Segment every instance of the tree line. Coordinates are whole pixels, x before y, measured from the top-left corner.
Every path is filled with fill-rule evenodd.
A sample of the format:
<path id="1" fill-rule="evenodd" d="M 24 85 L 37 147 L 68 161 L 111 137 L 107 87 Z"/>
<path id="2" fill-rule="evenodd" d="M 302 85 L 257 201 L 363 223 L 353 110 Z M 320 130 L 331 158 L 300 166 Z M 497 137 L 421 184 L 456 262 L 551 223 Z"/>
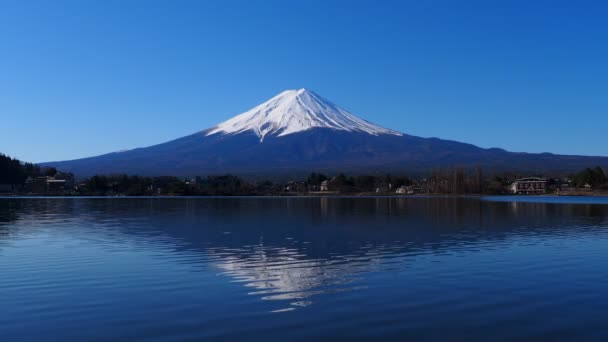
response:
<path id="1" fill-rule="evenodd" d="M 571 176 L 572 185 L 576 187 L 583 187 L 587 185 L 593 188 L 608 189 L 608 177 L 602 168 L 598 166 L 594 168 L 587 168 L 583 170 L 578 173 Z"/>
<path id="2" fill-rule="evenodd" d="M 208 195 L 240 195 L 249 194 L 252 190 L 247 183 L 235 176 L 230 175 L 216 176 L 209 176 L 206 178 L 197 177 L 193 179 L 186 180 L 171 176 L 149 177 L 122 175 L 96 175 L 83 182 L 78 186 L 77 193 L 84 195 L 120 195 L 135 196 L 158 195 L 199 195 L 203 196 Z"/>
<path id="3" fill-rule="evenodd" d="M 471 168 L 452 167 L 432 169 L 426 177 L 414 180 L 405 175 L 347 175 L 339 172 L 336 176 L 315 172 L 298 181 L 286 182 L 269 180 L 263 181 L 251 181 L 232 175 L 216 175 L 186 179 L 171 176 L 155 177 L 148 177 L 133 175 L 96 175 L 78 183 L 75 193 L 82 195 L 127 195 L 131 196 L 154 195 L 265 195 L 327 191 L 346 194 L 365 193 L 391 193 L 401 186 L 412 187 L 416 192 L 440 194 L 500 194 L 506 192 L 506 187 L 518 177 L 513 174 L 490 174 L 483 171 L 481 167 Z M 25 163 L 0 153 L 0 184 L 23 185 L 27 177 L 52 176 L 58 171 L 53 168 L 44 168 L 32 163 Z M 593 188 L 608 189 L 608 176 L 601 167 L 585 169 L 569 177 L 572 186 L 577 187 L 589 186 Z M 557 186 L 554 179 L 548 179 L 548 187 Z"/>
<path id="4" fill-rule="evenodd" d="M 120 175 L 108 176 L 96 176 L 89 178 L 79 190 L 80 194 L 93 195 L 111 195 L 115 194 L 128 195 L 198 195 L 202 196 L 215 195 L 271 195 L 317 193 L 325 191 L 343 194 L 376 193 L 395 193 L 398 188 L 404 186 L 411 189 L 413 193 L 466 195 L 471 194 L 505 194 L 509 184 L 520 177 L 514 174 L 485 174 L 481 167 L 467 169 L 457 167 L 453 168 L 440 168 L 432 170 L 427 177 L 415 180 L 403 175 L 347 175 L 339 172 L 336 176 L 314 172 L 303 180 L 286 182 L 268 180 L 262 181 L 251 181 L 232 175 L 198 177 L 186 180 L 175 177 L 147 177 Z M 573 186 L 582 188 L 586 183 L 595 188 L 608 189 L 608 178 L 600 167 L 586 169 L 569 177 Z M 549 178 L 546 185 L 550 191 L 560 187 L 561 180 Z"/>
<path id="5" fill-rule="evenodd" d="M 54 175 L 57 171 L 55 168 L 44 168 L 32 163 L 25 163 L 15 158 L 10 157 L 0 153 L 0 183 L 2 184 L 23 185 L 28 177 L 35 177 L 49 175 Z"/>
<path id="6" fill-rule="evenodd" d="M 333 178 L 319 173 L 313 173 L 303 181 L 287 182 L 267 180 L 261 181 L 254 181 L 246 180 L 234 175 L 215 175 L 204 177 L 197 177 L 190 179 L 182 179 L 175 177 L 149 177 L 122 175 L 96 175 L 78 184 L 77 194 L 84 195 L 102 196 L 109 195 L 145 196 L 158 195 L 213 196 L 254 195 L 277 195 L 293 193 L 303 193 L 321 190 L 320 186 L 323 181 L 329 181 L 329 191 L 345 193 L 372 192 L 379 188 L 385 191 L 389 191 L 390 187 L 413 184 L 411 180 L 405 177 L 377 176 L 347 176 L 339 174 Z"/>

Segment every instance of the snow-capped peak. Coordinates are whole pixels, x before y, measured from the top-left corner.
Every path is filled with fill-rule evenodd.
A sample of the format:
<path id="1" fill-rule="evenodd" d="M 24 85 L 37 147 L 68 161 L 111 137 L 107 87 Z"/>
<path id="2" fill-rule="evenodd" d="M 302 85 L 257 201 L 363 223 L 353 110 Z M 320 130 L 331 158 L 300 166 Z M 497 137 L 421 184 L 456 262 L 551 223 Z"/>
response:
<path id="1" fill-rule="evenodd" d="M 314 128 L 325 128 L 353 132 L 362 132 L 374 135 L 384 134 L 401 135 L 401 133 L 378 126 L 360 118 L 339 107 L 328 100 L 307 89 L 302 88 L 297 90 L 287 90 L 250 110 L 221 123 L 207 131 L 206 135 L 220 133 L 231 134 L 252 131 L 263 141 L 264 137 L 268 135 L 284 136 Z"/>

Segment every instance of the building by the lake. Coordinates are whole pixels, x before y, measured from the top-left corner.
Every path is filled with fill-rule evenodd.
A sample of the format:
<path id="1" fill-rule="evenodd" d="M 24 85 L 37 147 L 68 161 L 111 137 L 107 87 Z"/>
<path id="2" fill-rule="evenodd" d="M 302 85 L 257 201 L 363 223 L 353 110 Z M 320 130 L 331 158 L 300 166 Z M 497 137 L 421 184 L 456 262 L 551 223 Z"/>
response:
<path id="1" fill-rule="evenodd" d="M 541 194 L 546 192 L 547 186 L 547 179 L 543 178 L 535 177 L 528 177 L 519 179 L 513 182 L 510 187 L 510 191 L 514 194 Z"/>
<path id="2" fill-rule="evenodd" d="M 27 177 L 24 189 L 26 193 L 41 195 L 52 194 L 59 195 L 68 193 L 74 189 L 74 176 L 70 173 L 58 173 L 53 176 Z"/>
<path id="3" fill-rule="evenodd" d="M 423 190 L 421 186 L 415 185 L 410 185 L 406 186 L 404 185 L 399 187 L 395 190 L 396 195 L 397 194 L 405 194 L 410 195 L 418 193 L 423 193 Z"/>
<path id="4" fill-rule="evenodd" d="M 327 180 L 325 180 L 321 182 L 320 187 L 320 191 L 328 191 L 329 189 L 329 181 Z"/>

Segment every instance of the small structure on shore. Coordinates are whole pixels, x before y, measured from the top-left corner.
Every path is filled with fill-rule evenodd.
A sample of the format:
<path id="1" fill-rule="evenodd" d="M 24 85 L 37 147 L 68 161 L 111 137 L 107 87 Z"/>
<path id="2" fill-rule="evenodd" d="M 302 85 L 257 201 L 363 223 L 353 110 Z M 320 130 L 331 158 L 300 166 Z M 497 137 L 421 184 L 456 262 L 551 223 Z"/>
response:
<path id="1" fill-rule="evenodd" d="M 410 195 L 418 193 L 422 193 L 424 192 L 422 187 L 417 185 L 404 185 L 399 187 L 395 190 L 396 195 L 397 194 L 403 194 Z"/>
<path id="2" fill-rule="evenodd" d="M 325 180 L 320 183 L 320 191 L 328 191 L 329 180 Z"/>
<path id="3" fill-rule="evenodd" d="M 405 186 L 401 186 L 397 188 L 395 192 L 397 194 L 413 194 L 414 192 L 412 188 L 412 187 Z"/>

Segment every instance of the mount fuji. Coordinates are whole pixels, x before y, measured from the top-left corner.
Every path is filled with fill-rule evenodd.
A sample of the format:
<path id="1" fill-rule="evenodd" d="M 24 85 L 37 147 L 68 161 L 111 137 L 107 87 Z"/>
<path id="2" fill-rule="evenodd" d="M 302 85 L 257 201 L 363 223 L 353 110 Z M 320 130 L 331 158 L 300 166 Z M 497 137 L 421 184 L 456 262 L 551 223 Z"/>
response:
<path id="1" fill-rule="evenodd" d="M 480 166 L 498 171 L 545 172 L 565 173 L 596 165 L 608 166 L 608 157 L 569 156 L 548 154 L 515 153 L 496 148 L 485 149 L 469 144 L 435 138 L 423 138 L 409 135 L 376 125 L 356 116 L 310 90 L 301 89 L 285 91 L 248 111 L 203 131 L 157 145 L 74 160 L 42 163 L 43 165 L 56 167 L 62 171 L 75 173 L 77 177 L 85 177 L 97 174 L 127 174 L 188 176 L 223 173 L 257 176 L 271 176 L 302 175 L 312 171 L 333 172 L 427 172 L 434 168 L 452 166 L 470 167 Z"/>

